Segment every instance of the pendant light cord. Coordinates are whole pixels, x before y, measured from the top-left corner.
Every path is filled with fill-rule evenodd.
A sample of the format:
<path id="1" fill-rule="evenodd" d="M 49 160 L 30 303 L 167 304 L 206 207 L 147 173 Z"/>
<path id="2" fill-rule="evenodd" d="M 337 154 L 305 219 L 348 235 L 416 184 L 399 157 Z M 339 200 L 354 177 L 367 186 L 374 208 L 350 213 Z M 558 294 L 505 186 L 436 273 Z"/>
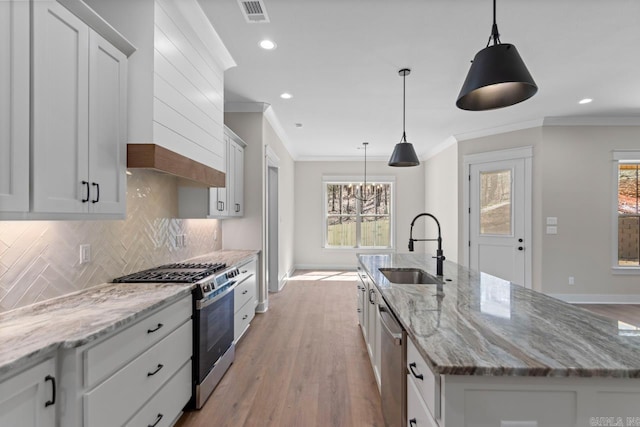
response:
<path id="1" fill-rule="evenodd" d="M 401 142 L 407 143 L 405 130 L 406 112 L 406 74 L 407 73 L 403 74 L 403 134 L 401 140 Z"/>
<path id="2" fill-rule="evenodd" d="M 493 0 L 493 20 L 492 31 L 486 46 L 487 48 L 490 45 L 492 38 L 495 46 L 496 45 L 501 44 L 500 40 L 500 36 L 498 30 L 496 16 L 496 0 Z"/>

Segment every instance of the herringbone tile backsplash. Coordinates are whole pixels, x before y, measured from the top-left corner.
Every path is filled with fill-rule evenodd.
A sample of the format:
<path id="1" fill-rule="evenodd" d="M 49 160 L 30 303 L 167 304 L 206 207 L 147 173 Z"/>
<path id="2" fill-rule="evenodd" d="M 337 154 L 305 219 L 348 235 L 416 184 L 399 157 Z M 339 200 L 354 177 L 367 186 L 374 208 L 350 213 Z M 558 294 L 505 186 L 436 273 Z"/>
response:
<path id="1" fill-rule="evenodd" d="M 127 183 L 127 220 L 101 221 L 0 221 L 0 312 L 58 296 L 109 281 L 119 276 L 170 262 L 174 262 L 221 249 L 222 238 L 219 220 L 185 220 L 175 219 L 177 212 L 177 178 L 150 171 L 134 170 Z M 91 244 L 91 263 L 79 264 L 79 248 L 81 244 Z M 176 247 L 176 235 L 186 234 L 186 247 Z"/>

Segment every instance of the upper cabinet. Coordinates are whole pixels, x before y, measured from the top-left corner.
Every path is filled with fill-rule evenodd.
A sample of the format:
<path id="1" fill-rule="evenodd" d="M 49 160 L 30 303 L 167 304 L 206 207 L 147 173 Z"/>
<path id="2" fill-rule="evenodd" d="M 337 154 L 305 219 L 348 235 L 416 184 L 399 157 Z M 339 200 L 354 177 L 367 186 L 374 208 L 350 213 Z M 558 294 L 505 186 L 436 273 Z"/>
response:
<path id="1" fill-rule="evenodd" d="M 0 94 L 0 165 L 0 212 L 24 212 L 29 211 L 29 54 L 30 37 L 29 30 L 29 3 L 25 1 L 10 0 L 0 2 Z"/>
<path id="2" fill-rule="evenodd" d="M 11 156 L 2 156 L 3 167 L 0 173 L 0 212 L 3 218 L 50 219 L 124 218 L 126 214 L 127 67 L 127 55 L 134 51 L 133 46 L 81 1 L 57 0 L 31 2 L 19 1 L 1 4 L 0 8 L 11 8 L 10 14 L 2 14 L 2 20 L 13 19 L 14 25 L 3 26 L 3 35 L 8 35 L 10 44 L 2 43 L 2 58 L 16 56 L 1 64 L 0 85 L 10 85 L 11 90 L 26 104 L 26 120 L 31 122 L 31 135 L 28 126 L 24 129 L 24 106 L 17 104 L 14 96 L 8 101 L 2 100 L 2 131 L 10 132 L 8 139 L 3 136 L 0 149 L 11 152 Z M 22 16 L 20 8 L 30 4 L 32 9 L 32 24 Z M 16 76 L 16 69 L 22 70 L 25 77 L 32 76 L 31 88 Z M 5 75 L 6 66 L 15 68 L 11 74 Z M 23 27 L 27 33 L 27 46 L 24 41 Z M 32 105 L 29 117 L 29 89 Z M 24 26 L 14 24 L 19 18 Z M 29 33 L 31 37 L 31 51 L 28 42 Z M 16 54 L 17 45 L 23 48 Z"/>
<path id="3" fill-rule="evenodd" d="M 127 59 L 125 55 L 93 30 L 79 18 L 57 2 L 34 2 L 33 36 L 33 133 L 32 137 L 33 181 L 32 200 L 34 213 L 86 213 L 115 214 L 124 219 L 126 212 L 126 107 Z"/>
<path id="4" fill-rule="evenodd" d="M 244 216 L 244 151 L 247 144 L 231 130 L 225 126 L 224 131 L 225 150 L 226 154 L 225 159 L 225 187 L 215 188 L 207 188 L 187 186 L 179 186 L 179 218 L 219 218 L 240 217 Z"/>

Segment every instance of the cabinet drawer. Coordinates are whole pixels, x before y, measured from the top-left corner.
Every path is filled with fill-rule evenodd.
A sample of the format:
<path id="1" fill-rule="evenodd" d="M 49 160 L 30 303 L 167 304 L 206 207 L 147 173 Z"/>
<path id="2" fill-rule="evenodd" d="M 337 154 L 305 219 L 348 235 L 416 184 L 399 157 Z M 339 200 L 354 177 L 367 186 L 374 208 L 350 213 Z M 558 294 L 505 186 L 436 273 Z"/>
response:
<path id="1" fill-rule="evenodd" d="M 251 276 L 244 281 L 235 288 L 234 292 L 234 312 L 238 312 L 247 302 L 255 299 L 255 281 L 251 279 L 255 276 Z"/>
<path id="2" fill-rule="evenodd" d="M 133 427 L 152 425 L 156 427 L 169 427 L 181 412 L 184 406 L 189 400 L 191 396 L 191 362 L 189 361 L 161 389 L 126 425 Z"/>
<path id="3" fill-rule="evenodd" d="M 408 374 L 407 385 L 407 427 L 438 427 L 438 425 L 433 418 L 426 406 L 414 381 L 411 380 L 411 374 Z"/>
<path id="4" fill-rule="evenodd" d="M 408 338 L 407 355 L 407 365 L 409 381 L 414 383 L 419 393 L 426 404 L 431 414 L 435 419 L 440 418 L 440 376 L 435 376 L 424 360 L 411 340 Z"/>
<path id="5" fill-rule="evenodd" d="M 90 392 L 84 395 L 85 425 L 95 427 L 122 425 L 132 415 L 182 366 L 189 360 L 192 354 L 192 322 L 188 321 L 176 330 Z"/>
<path id="6" fill-rule="evenodd" d="M 129 328 L 87 350 L 84 356 L 84 382 L 85 388 L 90 388 L 119 369 L 134 358 L 166 336 L 192 316 L 192 298 L 190 295 L 140 321 Z"/>
<path id="7" fill-rule="evenodd" d="M 254 304 L 250 301 L 249 301 L 235 313 L 234 322 L 234 341 L 238 341 L 241 336 L 249 325 L 255 314 Z"/>

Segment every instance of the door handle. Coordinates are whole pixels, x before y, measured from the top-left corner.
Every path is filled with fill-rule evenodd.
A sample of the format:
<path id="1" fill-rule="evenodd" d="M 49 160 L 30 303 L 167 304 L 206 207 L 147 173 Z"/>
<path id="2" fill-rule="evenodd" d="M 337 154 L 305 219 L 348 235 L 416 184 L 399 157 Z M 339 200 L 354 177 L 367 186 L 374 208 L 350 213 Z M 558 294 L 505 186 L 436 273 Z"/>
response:
<path id="1" fill-rule="evenodd" d="M 152 372 L 148 372 L 147 374 L 148 378 L 149 376 L 153 376 L 159 372 L 163 367 L 163 365 L 162 364 L 158 364 L 156 370 Z"/>
<path id="2" fill-rule="evenodd" d="M 85 185 L 86 189 L 86 197 L 81 200 L 82 203 L 85 203 L 89 201 L 89 195 L 90 191 L 89 182 L 87 181 L 82 181 L 82 184 Z"/>
<path id="3" fill-rule="evenodd" d="M 156 327 L 152 329 L 148 329 L 147 332 L 149 334 L 154 332 L 158 330 L 164 326 L 162 323 L 158 323 Z"/>
<path id="4" fill-rule="evenodd" d="M 52 385 L 52 396 L 51 400 L 45 402 L 45 407 L 47 407 L 55 404 L 56 398 L 56 384 L 55 377 L 51 376 L 52 375 L 47 375 L 45 378 L 45 382 L 47 381 L 51 381 Z"/>
<path id="5" fill-rule="evenodd" d="M 410 427 L 417 426 L 417 422 L 416 418 L 412 418 L 409 422 Z"/>
<path id="6" fill-rule="evenodd" d="M 97 183 L 93 182 L 92 185 L 92 186 L 96 187 L 97 195 L 95 200 L 92 200 L 92 203 L 96 203 L 99 202 L 100 198 L 100 185 Z"/>
<path id="7" fill-rule="evenodd" d="M 153 424 L 149 424 L 148 427 L 154 427 L 160 422 L 163 417 L 163 414 L 159 413 L 156 418 L 155 422 Z"/>
<path id="8" fill-rule="evenodd" d="M 524 247 L 523 246 L 519 246 L 518 249 L 519 251 L 523 251 L 524 249 Z"/>
<path id="9" fill-rule="evenodd" d="M 414 362 L 409 364 L 409 370 L 410 370 L 412 375 L 416 378 L 422 380 L 424 379 L 424 376 L 421 374 L 416 374 L 415 370 L 413 369 L 417 367 L 417 364 Z"/>

